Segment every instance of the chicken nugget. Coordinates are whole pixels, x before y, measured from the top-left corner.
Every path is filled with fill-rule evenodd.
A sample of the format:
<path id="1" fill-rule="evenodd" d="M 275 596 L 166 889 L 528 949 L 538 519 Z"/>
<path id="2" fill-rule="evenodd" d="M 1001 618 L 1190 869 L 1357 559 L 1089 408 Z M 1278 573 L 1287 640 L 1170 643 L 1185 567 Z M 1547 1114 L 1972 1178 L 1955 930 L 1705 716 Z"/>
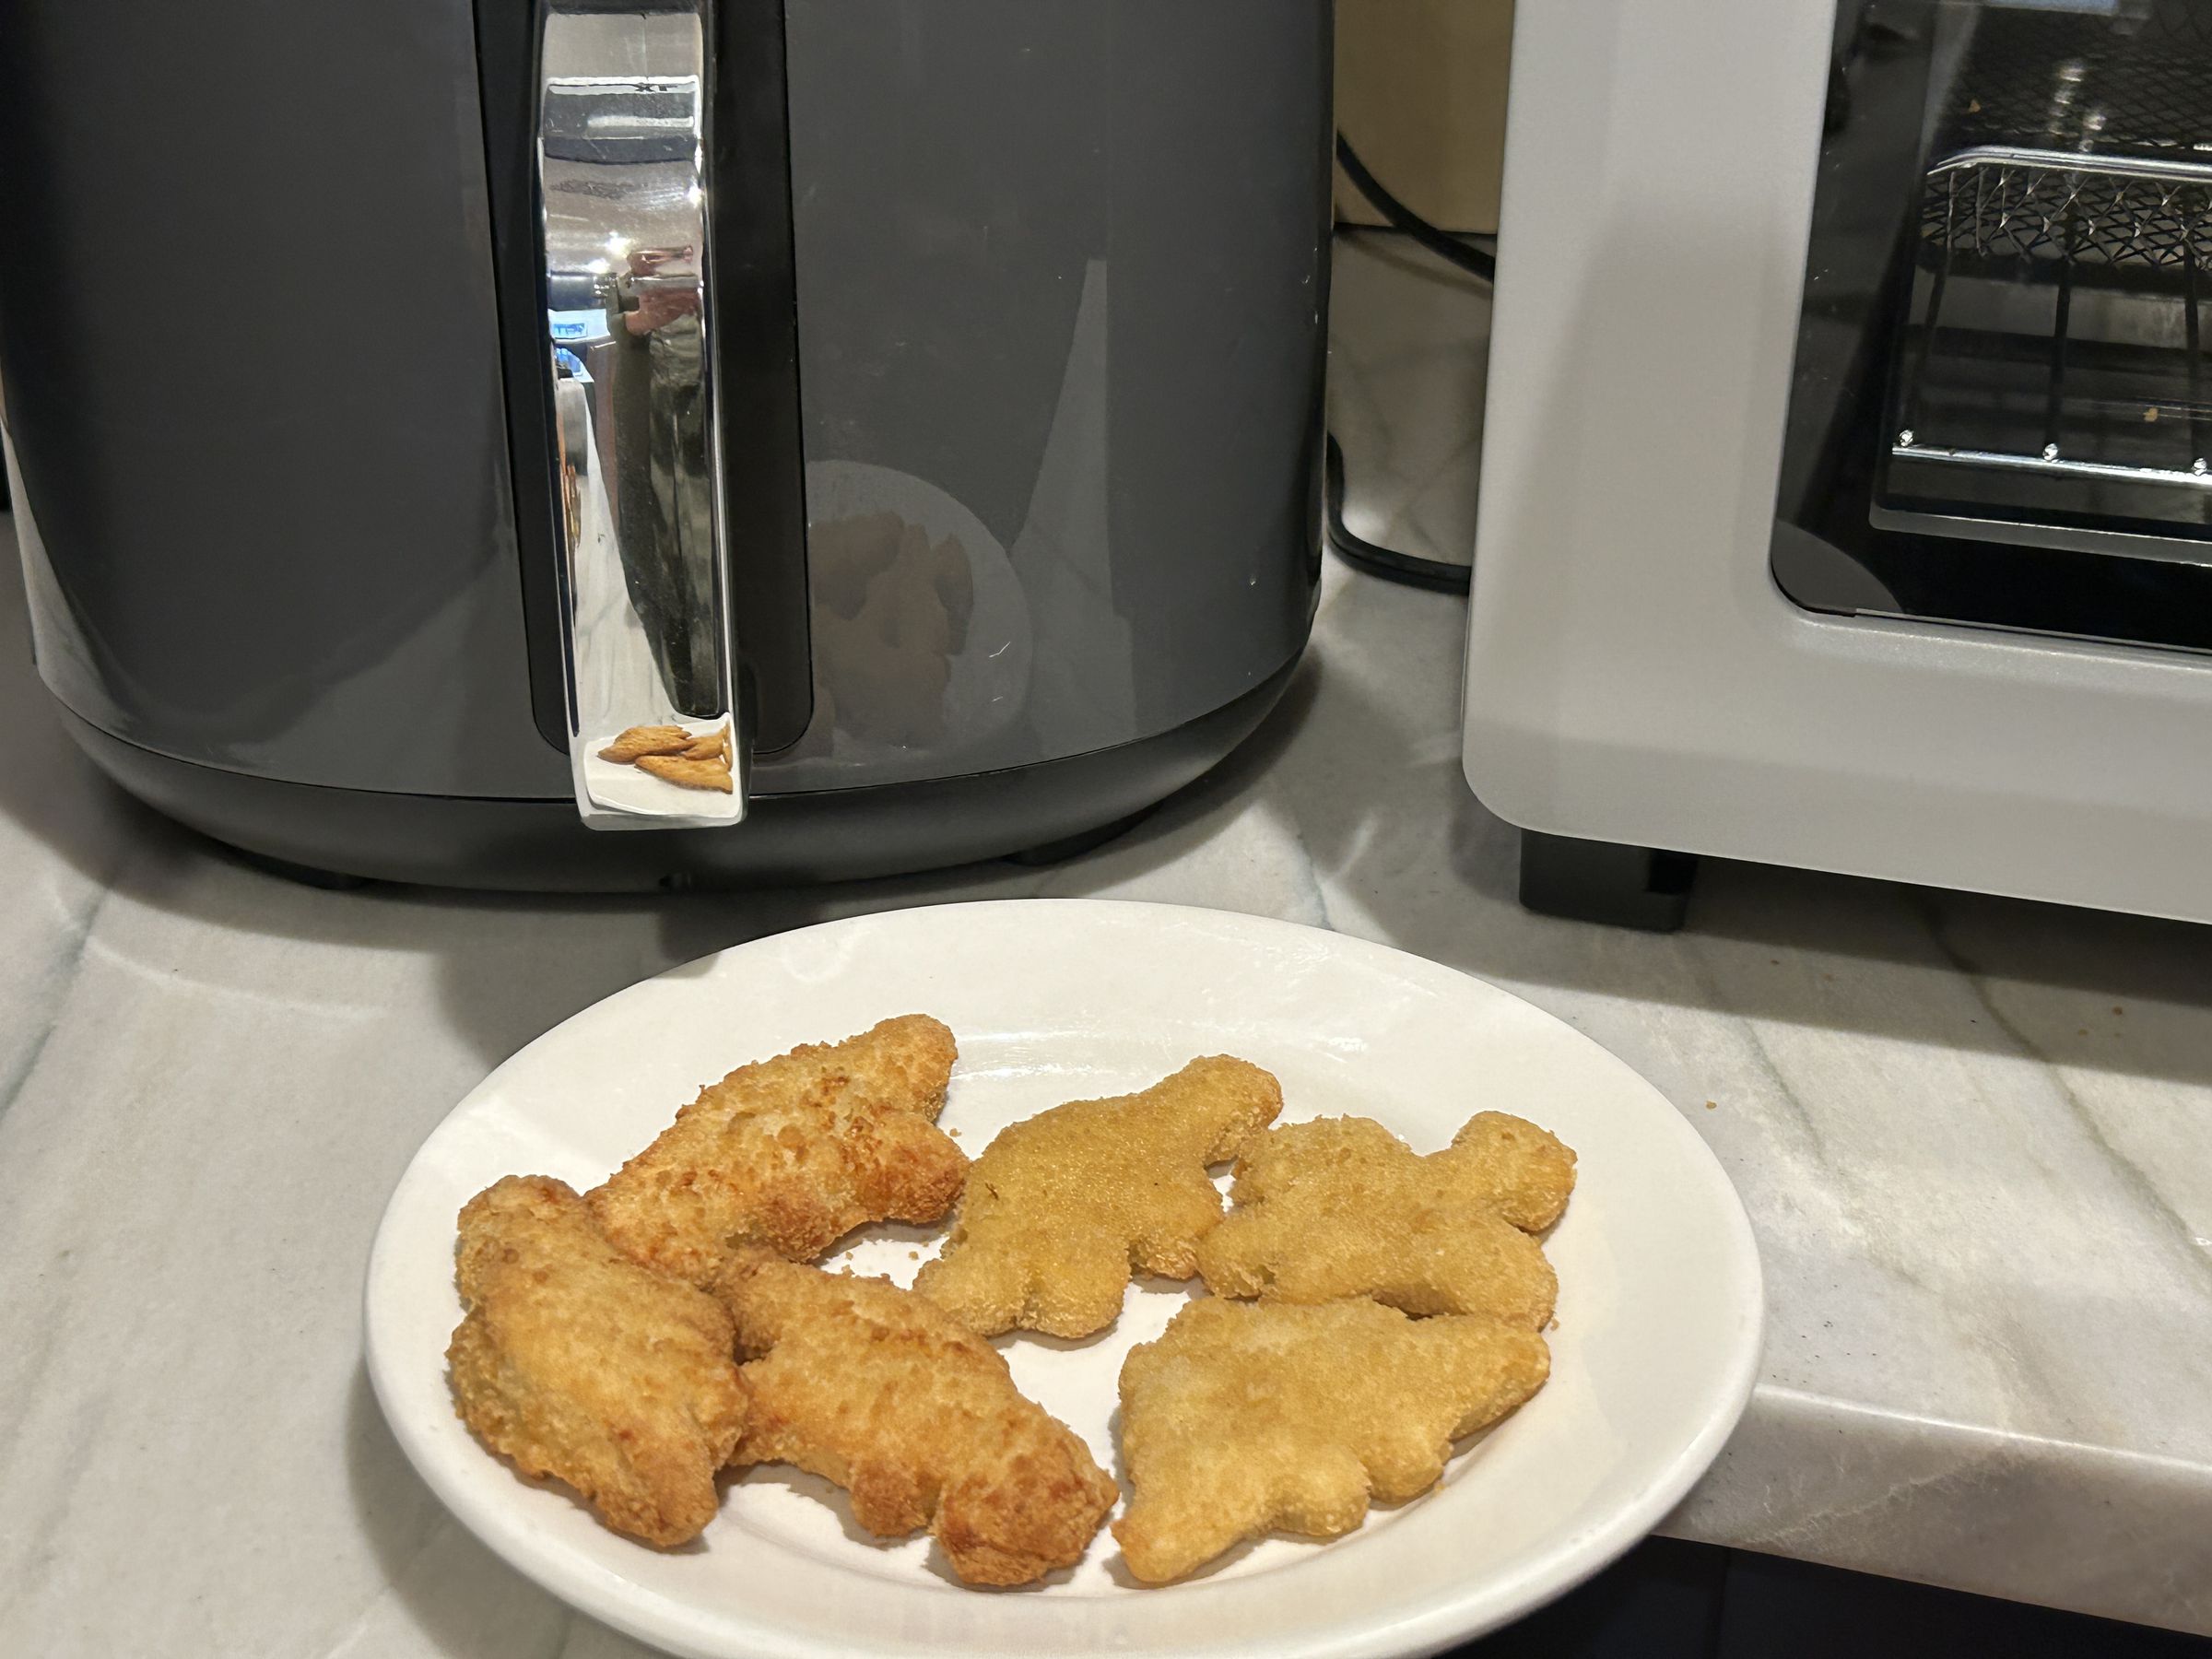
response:
<path id="1" fill-rule="evenodd" d="M 474 1197 L 461 1212 L 456 1277 L 467 1311 L 446 1354 L 458 1414 L 483 1443 L 529 1477 L 558 1477 L 592 1503 L 608 1527 L 665 1548 L 694 1537 L 718 1512 L 717 1472 L 737 1442 L 747 1418 L 747 1398 L 735 1359 L 733 1321 L 714 1297 L 640 1266 L 608 1243 L 572 1189 L 548 1177 L 510 1176 Z"/>
<path id="2" fill-rule="evenodd" d="M 1455 1135 L 1449 1151 L 1436 1156 L 1449 1160 L 1471 1186 L 1487 1193 L 1503 1218 L 1526 1231 L 1541 1232 L 1558 1221 L 1574 1187 L 1577 1155 L 1550 1133 L 1520 1117 L 1496 1112 L 1477 1113 Z"/>
<path id="3" fill-rule="evenodd" d="M 644 1265 L 705 1288 L 740 1247 L 759 1244 L 794 1259 L 811 1259 L 856 1225 L 881 1220 L 935 1222 L 952 1206 L 964 1178 L 967 1159 L 934 1122 L 943 1103 L 957 1049 L 949 1029 L 925 1015 L 885 1019 L 865 1033 L 831 1045 L 804 1045 L 780 1057 L 739 1067 L 701 1092 L 650 1146 L 587 1197 L 594 1215 L 613 1243 Z"/>
<path id="4" fill-rule="evenodd" d="M 1324 1119 L 1282 1126 L 1253 1139 L 1238 1160 L 1230 1215 L 1199 1245 L 1199 1270 L 1215 1295 L 1306 1304 L 1364 1294 L 1414 1314 L 1481 1313 L 1537 1329 L 1552 1316 L 1557 1278 L 1536 1241 L 1516 1222 L 1527 1218 L 1555 1218 L 1572 1182 L 1573 1154 L 1547 1133 L 1520 1119 L 1486 1112 L 1462 1130 L 1452 1149 L 1423 1157 L 1371 1119 Z"/>
<path id="5" fill-rule="evenodd" d="M 858 1523 L 878 1535 L 902 1535 L 927 1525 L 963 1581 L 993 1586 L 1026 1583 L 1078 1560 L 1118 1497 L 1118 1488 L 1076 1434 L 1018 1392 L 1002 1356 L 927 1300 L 880 1278 L 830 1274 L 760 1253 L 735 1265 L 719 1288 L 735 1321 L 753 1410 L 735 1463 L 789 1462 L 845 1488 Z"/>
<path id="6" fill-rule="evenodd" d="M 1133 1269 L 1178 1279 L 1196 1272 L 1195 1243 L 1221 1219 L 1221 1202 L 1206 1167 L 1231 1156 L 1281 1110 L 1280 1088 L 1273 1076 L 1242 1059 L 1201 1058 L 1141 1093 L 1063 1104 L 1002 1131 L 976 1161 L 967 1193 L 941 1256 L 922 1267 L 914 1288 L 985 1336 L 1018 1327 L 1074 1338 L 1105 1328 L 1117 1318 Z"/>
<path id="7" fill-rule="evenodd" d="M 1413 1499 L 1437 1482 L 1455 1439 L 1496 1423 L 1535 1394 L 1548 1375 L 1548 1349 L 1536 1333 L 1480 1316 L 1449 1315 L 1420 1321 L 1363 1298 L 1305 1307 L 1208 1299 L 1182 1309 L 1159 1340 L 1132 1349 L 1120 1372 L 1122 1452 L 1135 1496 L 1112 1529 L 1134 1576 L 1149 1584 L 1178 1579 L 1241 1540 L 1277 1529 L 1326 1538 L 1359 1527 L 1371 1502 Z"/>

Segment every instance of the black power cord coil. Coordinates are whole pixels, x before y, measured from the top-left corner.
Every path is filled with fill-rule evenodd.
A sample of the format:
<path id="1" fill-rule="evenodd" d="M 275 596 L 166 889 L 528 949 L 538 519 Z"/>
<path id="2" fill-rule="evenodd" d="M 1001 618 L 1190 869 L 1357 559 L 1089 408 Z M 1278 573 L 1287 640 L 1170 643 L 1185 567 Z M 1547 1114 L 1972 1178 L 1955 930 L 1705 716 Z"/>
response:
<path id="1" fill-rule="evenodd" d="M 1384 579 L 1433 591 L 1467 594 L 1472 586 L 1470 566 L 1408 554 L 1371 542 L 1350 532 L 1343 518 L 1346 491 L 1345 465 L 1341 447 L 1332 433 L 1327 440 L 1325 467 L 1326 537 L 1333 549 L 1348 563 Z M 1453 265 L 1486 282 L 1495 281 L 1495 258 L 1441 229 L 1409 209 L 1375 179 L 1341 132 L 1335 137 L 1335 158 L 1350 181 L 1389 224 Z"/>

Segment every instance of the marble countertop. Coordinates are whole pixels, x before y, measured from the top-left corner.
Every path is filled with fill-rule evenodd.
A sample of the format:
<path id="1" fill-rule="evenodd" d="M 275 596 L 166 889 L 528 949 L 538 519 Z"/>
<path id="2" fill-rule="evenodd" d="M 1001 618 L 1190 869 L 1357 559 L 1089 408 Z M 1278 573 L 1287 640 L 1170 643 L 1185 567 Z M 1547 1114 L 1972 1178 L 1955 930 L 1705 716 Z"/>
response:
<path id="1" fill-rule="evenodd" d="M 520 1580 L 451 1521 L 401 1458 L 371 1399 L 359 1360 L 359 1291 L 382 1202 L 418 1140 L 489 1067 L 551 1024 L 639 977 L 746 938 L 855 911 L 990 895 L 1113 895 L 1260 912 L 1379 939 L 1489 978 L 1566 1018 L 1649 1076 L 1709 1140 L 1741 1190 L 1764 1251 L 1771 1309 L 1764 1377 L 1738 1435 L 1666 1528 L 1669 1533 L 2212 1633 L 2212 935 L 2183 925 L 1746 865 L 1708 865 L 1683 934 L 1653 937 L 1528 915 L 1514 901 L 1515 836 L 1467 794 L 1455 734 L 1463 603 L 1331 567 L 1312 652 L 1277 713 L 1244 751 L 1116 843 L 1049 871 L 998 866 L 837 888 L 658 900 L 523 900 L 387 888 L 326 893 L 256 873 L 117 794 L 77 758 L 40 702 L 12 582 L 0 587 L 0 1652 L 55 1655 L 439 1655 L 629 1659 L 639 1651 Z M 1470 411 L 1482 344 L 1478 298 L 1385 246 L 1340 276 L 1340 322 L 1361 293 L 1391 300 L 1375 335 L 1339 344 L 1337 414 L 1370 534 L 1447 542 L 1467 520 L 1468 443 L 1438 435 L 1439 411 Z M 1428 350 L 1407 335 L 1420 305 L 1434 307 Z"/>

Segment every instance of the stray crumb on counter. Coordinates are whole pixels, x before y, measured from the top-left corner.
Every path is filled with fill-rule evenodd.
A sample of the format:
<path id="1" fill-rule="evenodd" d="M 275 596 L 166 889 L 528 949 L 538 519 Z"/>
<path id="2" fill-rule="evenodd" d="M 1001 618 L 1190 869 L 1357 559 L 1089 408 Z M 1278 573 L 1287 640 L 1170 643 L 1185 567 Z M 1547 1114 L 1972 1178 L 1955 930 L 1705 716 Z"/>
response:
<path id="1" fill-rule="evenodd" d="M 1717 1101 L 1712 1100 L 1707 1100 L 1704 1103 L 1705 1109 L 1710 1111 L 1717 1110 Z"/>

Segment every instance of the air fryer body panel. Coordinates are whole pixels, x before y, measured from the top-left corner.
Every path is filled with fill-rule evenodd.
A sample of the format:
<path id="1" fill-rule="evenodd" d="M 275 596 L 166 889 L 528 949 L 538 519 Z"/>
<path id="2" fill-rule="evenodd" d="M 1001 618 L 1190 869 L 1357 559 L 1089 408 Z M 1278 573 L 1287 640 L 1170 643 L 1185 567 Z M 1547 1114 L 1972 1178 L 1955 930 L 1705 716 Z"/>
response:
<path id="1" fill-rule="evenodd" d="M 1029 663 L 1019 720 L 985 706 L 956 709 L 940 759 L 928 744 L 867 764 L 902 777 L 1029 763 L 1156 735 L 1232 700 L 1298 653 L 1312 608 L 1315 519 L 1309 491 L 1320 418 L 1327 67 L 1320 8 L 1305 6 L 1305 28 L 1268 0 L 1195 7 L 1174 0 L 1035 5 L 1034 0 L 794 0 L 786 14 L 802 402 L 811 520 L 830 520 L 849 463 L 923 481 L 969 510 L 991 545 L 974 549 L 980 620 L 994 580 L 1018 585 L 1018 602 L 993 618 L 1016 636 L 980 642 Z M 838 768 L 799 757 L 762 771 L 763 789 L 838 787 Z"/>
<path id="2" fill-rule="evenodd" d="M 14 494 L 41 675 L 71 711 L 124 741 L 200 765 L 307 784 L 436 794 L 559 795 L 568 773 L 535 726 L 524 661 L 470 12 L 465 0 L 406 0 L 403 6 L 136 6 L 115 0 L 31 0 L 0 8 L 0 381 L 18 474 Z"/>
<path id="3" fill-rule="evenodd" d="M 758 823 L 612 837 L 574 823 L 559 675 L 543 299 L 528 175 L 535 73 L 524 7 L 412 0 L 365 16 L 316 0 L 271 23 L 105 4 L 13 7 L 0 31 L 20 95 L 0 102 L 0 143 L 23 161 L 0 186 L 0 369 L 40 670 L 98 759 L 166 809 L 246 847 L 350 872 L 488 885 L 616 886 L 685 877 L 849 874 L 1007 852 L 1122 816 L 1203 771 L 1265 713 L 1312 618 L 1326 276 L 1329 8 L 1325 1 L 725 0 L 717 68 L 751 169 L 716 205 L 714 295 L 733 407 L 724 449 L 743 655 L 770 683 L 751 780 Z M 953 632 L 921 641 L 865 579 L 876 526 L 894 524 L 943 571 Z"/>

